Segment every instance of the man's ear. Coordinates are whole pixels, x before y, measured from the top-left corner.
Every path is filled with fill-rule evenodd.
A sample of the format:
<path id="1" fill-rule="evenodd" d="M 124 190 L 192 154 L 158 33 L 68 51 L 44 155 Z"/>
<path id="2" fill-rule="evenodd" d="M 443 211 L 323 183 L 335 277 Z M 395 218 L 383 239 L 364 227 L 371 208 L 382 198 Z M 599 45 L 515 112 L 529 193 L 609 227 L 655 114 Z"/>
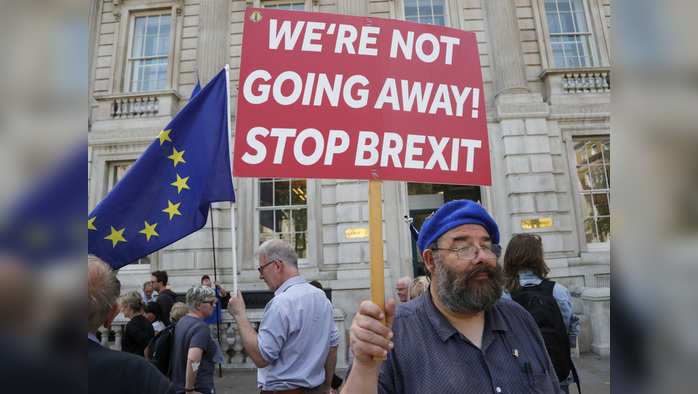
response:
<path id="1" fill-rule="evenodd" d="M 105 328 L 109 328 L 112 322 L 119 313 L 120 311 L 120 305 L 117 301 L 112 308 L 108 316 L 108 319 L 105 321 L 104 326 Z"/>
<path id="2" fill-rule="evenodd" d="M 431 275 L 434 275 L 435 265 L 433 253 L 434 252 L 430 249 L 425 249 L 422 255 L 427 269 Z"/>

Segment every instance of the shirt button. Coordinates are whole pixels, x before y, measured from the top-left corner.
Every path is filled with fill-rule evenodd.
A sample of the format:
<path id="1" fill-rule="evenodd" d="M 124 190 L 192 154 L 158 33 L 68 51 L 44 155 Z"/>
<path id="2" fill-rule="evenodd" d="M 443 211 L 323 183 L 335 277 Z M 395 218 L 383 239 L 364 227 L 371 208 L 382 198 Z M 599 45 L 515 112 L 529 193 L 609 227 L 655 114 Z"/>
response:
<path id="1" fill-rule="evenodd" d="M 503 390 L 499 387 L 496 387 L 495 391 L 498 393 L 501 393 L 502 391 Z"/>

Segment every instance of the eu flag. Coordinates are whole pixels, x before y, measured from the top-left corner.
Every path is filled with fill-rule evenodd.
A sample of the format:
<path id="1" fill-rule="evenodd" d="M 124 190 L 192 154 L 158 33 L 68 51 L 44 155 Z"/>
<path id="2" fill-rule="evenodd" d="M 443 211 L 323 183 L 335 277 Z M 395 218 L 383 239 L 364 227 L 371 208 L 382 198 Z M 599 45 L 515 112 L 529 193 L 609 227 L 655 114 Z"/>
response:
<path id="1" fill-rule="evenodd" d="M 166 246 L 205 226 L 210 203 L 217 201 L 235 201 L 229 153 L 229 147 L 227 69 L 224 69 L 199 92 L 192 96 L 187 104 L 160 133 L 124 176 L 88 216 L 88 252 L 98 257 L 117 269 Z"/>

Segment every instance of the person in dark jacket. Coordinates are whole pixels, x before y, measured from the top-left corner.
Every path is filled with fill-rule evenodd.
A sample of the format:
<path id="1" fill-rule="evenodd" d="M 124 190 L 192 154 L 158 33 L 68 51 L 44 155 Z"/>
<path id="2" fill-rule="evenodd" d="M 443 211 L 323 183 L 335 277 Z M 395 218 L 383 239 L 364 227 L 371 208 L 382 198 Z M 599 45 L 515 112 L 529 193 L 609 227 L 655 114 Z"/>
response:
<path id="1" fill-rule="evenodd" d="M 153 289 L 158 292 L 156 301 L 161 307 L 161 320 L 164 322 L 170 322 L 170 311 L 172 306 L 176 300 L 176 296 L 174 292 L 166 287 L 168 280 L 168 275 L 166 271 L 154 271 L 151 278 L 153 285 Z"/>
<path id="2" fill-rule="evenodd" d="M 120 302 L 124 316 L 130 319 L 125 328 L 122 343 L 122 350 L 131 353 L 136 354 L 141 356 L 145 356 L 144 351 L 149 342 L 154 337 L 154 332 L 152 324 L 144 315 L 144 304 L 142 298 L 139 293 L 134 291 L 122 297 Z"/>
<path id="3" fill-rule="evenodd" d="M 126 352 L 119 352 L 102 346 L 96 336 L 99 327 L 109 327 L 121 309 L 117 300 L 120 290 L 120 283 L 108 265 L 102 261 L 88 260 L 88 393 L 111 394 L 149 393 L 156 394 L 175 394 L 174 385 L 153 365 L 145 359 Z"/>

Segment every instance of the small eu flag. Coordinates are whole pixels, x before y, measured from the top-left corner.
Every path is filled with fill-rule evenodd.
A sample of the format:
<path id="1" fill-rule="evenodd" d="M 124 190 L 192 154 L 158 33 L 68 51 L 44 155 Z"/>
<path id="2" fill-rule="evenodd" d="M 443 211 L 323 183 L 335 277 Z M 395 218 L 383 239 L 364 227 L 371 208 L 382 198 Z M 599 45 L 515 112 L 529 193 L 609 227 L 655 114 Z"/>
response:
<path id="1" fill-rule="evenodd" d="M 113 269 L 117 269 L 166 246 L 203 227 L 206 223 L 208 210 L 211 202 L 220 201 L 235 201 L 229 152 L 228 77 L 226 67 L 202 89 L 191 97 L 188 103 L 160 133 L 124 176 L 88 216 L 88 252 L 110 264 Z"/>

